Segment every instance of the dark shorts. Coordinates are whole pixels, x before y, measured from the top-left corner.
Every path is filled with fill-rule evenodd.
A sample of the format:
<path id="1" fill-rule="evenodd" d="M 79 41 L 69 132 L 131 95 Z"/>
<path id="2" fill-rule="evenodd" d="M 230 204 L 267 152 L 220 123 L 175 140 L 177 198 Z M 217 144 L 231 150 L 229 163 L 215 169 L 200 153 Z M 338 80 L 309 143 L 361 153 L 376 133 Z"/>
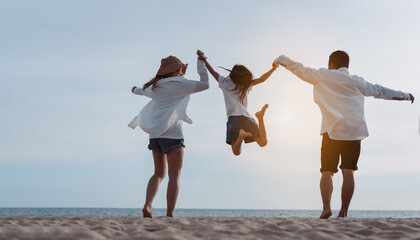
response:
<path id="1" fill-rule="evenodd" d="M 231 144 L 232 141 L 235 141 L 238 137 L 240 128 L 241 129 L 243 129 L 247 132 L 251 133 L 252 135 L 253 136 L 247 137 L 243 140 L 247 143 L 254 142 L 256 137 L 260 136 L 259 135 L 258 125 L 254 119 L 244 116 L 230 116 L 227 122 L 226 143 Z"/>
<path id="2" fill-rule="evenodd" d="M 184 143 L 184 139 L 179 139 L 159 138 L 155 138 L 153 139 L 149 139 L 149 143 L 148 148 L 150 150 L 162 151 L 160 152 L 165 153 L 175 148 L 180 147 L 185 147 Z"/>
<path id="3" fill-rule="evenodd" d="M 356 170 L 358 169 L 357 164 L 359 158 L 361 146 L 361 140 L 353 140 L 349 141 L 339 140 L 334 140 L 330 138 L 327 133 L 323 133 L 323 137 L 321 151 L 321 172 L 328 171 L 334 172 L 334 173 L 338 172 L 337 166 L 339 162 L 339 158 L 341 155 L 341 162 L 340 169 L 349 169 Z"/>

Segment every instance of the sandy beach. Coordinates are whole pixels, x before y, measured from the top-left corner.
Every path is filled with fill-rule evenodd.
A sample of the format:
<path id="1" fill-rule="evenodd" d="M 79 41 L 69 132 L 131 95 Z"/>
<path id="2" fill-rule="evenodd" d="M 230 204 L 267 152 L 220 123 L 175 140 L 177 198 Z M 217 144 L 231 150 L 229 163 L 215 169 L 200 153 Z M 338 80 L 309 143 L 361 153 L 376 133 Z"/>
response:
<path id="1" fill-rule="evenodd" d="M 274 218 L 252 217 L 178 217 L 174 218 L 158 217 L 151 219 L 146 219 L 139 217 L 121 216 L 0 216 L 0 240 L 25 239 L 420 239 L 420 218 L 400 219 L 389 218 L 377 219 L 334 219 L 322 220 L 314 218 Z"/>

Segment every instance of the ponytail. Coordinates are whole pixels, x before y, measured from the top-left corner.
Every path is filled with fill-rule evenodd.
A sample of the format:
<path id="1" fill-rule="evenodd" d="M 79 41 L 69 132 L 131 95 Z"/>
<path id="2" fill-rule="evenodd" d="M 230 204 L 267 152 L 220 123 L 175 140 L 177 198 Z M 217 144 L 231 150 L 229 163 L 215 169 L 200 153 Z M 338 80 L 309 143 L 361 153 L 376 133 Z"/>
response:
<path id="1" fill-rule="evenodd" d="M 148 87 L 152 86 L 152 91 L 155 87 L 156 89 L 156 85 L 159 80 L 162 79 L 170 77 L 172 77 L 176 71 L 174 72 L 162 75 L 157 75 L 149 81 L 143 85 L 143 90 L 147 89 Z"/>
<path id="2" fill-rule="evenodd" d="M 143 90 L 144 90 L 151 86 L 152 84 L 152 88 L 153 90 L 156 86 L 157 81 L 161 79 L 161 78 L 157 76 L 155 77 L 143 85 Z"/>

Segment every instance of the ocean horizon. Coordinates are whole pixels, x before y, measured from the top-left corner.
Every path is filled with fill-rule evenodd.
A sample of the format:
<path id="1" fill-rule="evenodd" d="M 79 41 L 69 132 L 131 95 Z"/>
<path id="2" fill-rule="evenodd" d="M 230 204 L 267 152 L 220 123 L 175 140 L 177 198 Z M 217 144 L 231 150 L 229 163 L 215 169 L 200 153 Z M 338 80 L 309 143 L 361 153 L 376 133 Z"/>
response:
<path id="1" fill-rule="evenodd" d="M 317 218 L 321 214 L 321 210 L 308 210 L 264 209 L 196 209 L 180 208 L 175 210 L 175 216 L 184 217 L 200 217 L 204 216 L 213 217 L 266 217 L 289 218 L 293 217 L 306 218 Z M 0 208 L 0 216 L 19 216 L 23 215 L 34 216 L 59 216 L 63 215 L 78 216 L 141 216 L 142 214 L 140 208 L 33 208 L 27 207 L 29 208 Z M 420 218 L 420 210 L 415 210 L 412 211 L 408 210 L 349 210 L 348 217 L 353 218 Z M 153 216 L 166 216 L 166 208 L 153 208 Z M 333 217 L 337 215 L 339 210 L 333 210 Z"/>

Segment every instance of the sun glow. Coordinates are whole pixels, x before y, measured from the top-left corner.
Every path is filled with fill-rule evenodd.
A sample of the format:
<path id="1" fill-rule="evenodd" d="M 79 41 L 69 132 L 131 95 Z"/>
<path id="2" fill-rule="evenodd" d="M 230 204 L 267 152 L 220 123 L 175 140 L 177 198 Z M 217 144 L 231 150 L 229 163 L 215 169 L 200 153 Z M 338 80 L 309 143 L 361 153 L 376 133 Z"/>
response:
<path id="1" fill-rule="evenodd" d="M 292 111 L 288 110 L 282 110 L 284 111 L 279 111 L 279 112 L 275 114 L 274 121 L 281 124 L 292 124 L 296 119 L 296 113 Z"/>

